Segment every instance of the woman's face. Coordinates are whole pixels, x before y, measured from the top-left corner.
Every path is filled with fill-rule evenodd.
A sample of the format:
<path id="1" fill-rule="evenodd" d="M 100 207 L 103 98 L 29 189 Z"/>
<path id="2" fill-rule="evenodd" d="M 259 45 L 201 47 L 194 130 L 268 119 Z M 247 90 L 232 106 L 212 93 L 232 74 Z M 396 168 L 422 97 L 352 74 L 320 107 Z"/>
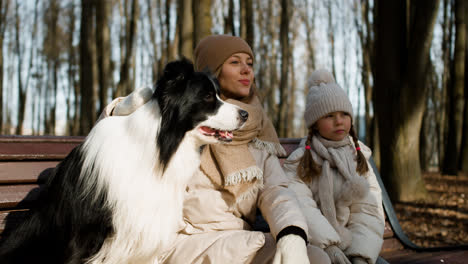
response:
<path id="1" fill-rule="evenodd" d="M 218 77 L 222 94 L 227 98 L 236 99 L 240 99 L 248 96 L 254 80 L 253 65 L 253 60 L 248 54 L 244 53 L 235 53 L 228 58 L 223 64 L 221 68 L 221 71 Z"/>
<path id="2" fill-rule="evenodd" d="M 329 114 L 321 118 L 315 123 L 315 127 L 318 131 L 321 136 L 327 139 L 334 141 L 340 141 L 344 139 L 349 133 L 351 126 L 351 118 L 349 114 L 345 112 L 338 111 L 338 112 L 329 113 Z"/>

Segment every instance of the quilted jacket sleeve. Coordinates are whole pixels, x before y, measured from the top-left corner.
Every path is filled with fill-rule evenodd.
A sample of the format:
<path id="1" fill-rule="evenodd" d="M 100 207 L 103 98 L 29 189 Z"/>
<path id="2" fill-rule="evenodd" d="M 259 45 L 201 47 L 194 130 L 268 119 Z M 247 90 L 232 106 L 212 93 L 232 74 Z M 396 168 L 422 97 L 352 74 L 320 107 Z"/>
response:
<path id="1" fill-rule="evenodd" d="M 304 217 L 295 198 L 294 194 L 288 187 L 288 181 L 281 167 L 281 165 L 278 159 L 275 155 L 267 154 L 263 164 L 264 186 L 262 190 L 260 191 L 257 204 L 270 227 L 271 233 L 275 239 L 280 231 L 289 226 L 295 226 L 304 230 L 307 235 L 307 225 Z"/>
<path id="2" fill-rule="evenodd" d="M 296 173 L 298 162 L 299 158 L 304 154 L 304 150 L 299 148 L 290 155 L 283 168 L 289 180 L 288 188 L 294 192 L 296 196 L 302 211 L 306 219 L 308 228 L 308 238 L 310 243 L 321 248 L 325 248 L 330 245 L 339 244 L 341 241 L 339 236 L 333 227 L 323 215 L 318 207 L 310 189 L 308 185 L 301 180 Z"/>
<path id="3" fill-rule="evenodd" d="M 350 218 L 347 226 L 352 235 L 352 242 L 349 248 L 346 249 L 345 253 L 349 256 L 358 256 L 364 258 L 369 263 L 375 263 L 383 243 L 383 236 L 385 224 L 384 212 L 383 211 L 381 191 L 374 172 L 370 164 L 368 163 L 369 170 L 364 176 L 367 180 L 370 186 L 370 190 L 367 196 L 360 200 L 353 202 L 350 209 Z M 368 152 L 371 150 L 362 144 L 361 143 L 361 148 Z M 364 156 L 370 156 L 367 152 Z"/>

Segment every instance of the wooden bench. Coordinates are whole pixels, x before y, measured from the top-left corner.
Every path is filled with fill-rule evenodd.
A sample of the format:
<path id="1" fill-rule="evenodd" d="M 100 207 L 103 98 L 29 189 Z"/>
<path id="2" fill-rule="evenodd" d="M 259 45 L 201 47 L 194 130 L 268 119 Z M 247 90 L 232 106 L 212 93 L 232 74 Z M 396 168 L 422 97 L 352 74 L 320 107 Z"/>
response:
<path id="1" fill-rule="evenodd" d="M 39 137 L 29 136 L 0 136 L 0 240 L 6 234 L 17 226 L 25 216 L 34 203 L 49 170 L 56 166 L 72 149 L 83 141 L 84 137 L 66 137 L 44 136 Z M 384 207 L 387 218 L 384 235 L 384 243 L 382 248 L 380 262 L 385 263 L 384 259 L 390 263 L 467 263 L 468 255 L 468 247 L 436 248 L 429 249 L 416 246 L 407 238 L 400 226 L 394 210 L 378 172 L 374 164 L 374 169 L 382 189 Z M 283 138 L 281 142 L 288 154 L 295 150 L 301 139 Z M 260 223 L 259 230 L 267 231 L 268 227 Z M 279 160 L 284 161 L 285 156 Z"/>

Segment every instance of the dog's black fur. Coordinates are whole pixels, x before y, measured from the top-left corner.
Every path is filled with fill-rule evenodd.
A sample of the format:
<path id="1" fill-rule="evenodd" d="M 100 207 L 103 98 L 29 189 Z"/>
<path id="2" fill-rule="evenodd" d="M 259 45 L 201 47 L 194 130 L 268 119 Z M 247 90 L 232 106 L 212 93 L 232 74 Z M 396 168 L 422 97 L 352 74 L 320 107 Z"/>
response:
<path id="1" fill-rule="evenodd" d="M 112 222 L 113 216 L 113 209 L 106 204 L 108 193 L 106 189 L 96 193 L 85 193 L 84 188 L 92 190 L 97 182 L 80 178 L 84 177 L 94 178 L 99 177 L 98 172 L 94 168 L 98 164 L 92 164 L 88 174 L 83 176 L 84 157 L 88 154 L 82 143 L 72 151 L 56 168 L 47 181 L 45 190 L 41 193 L 36 207 L 32 208 L 32 215 L 10 235 L 0 247 L 0 263 L 4 264 L 21 263 L 83 263 L 98 252 L 106 239 L 115 232 Z M 155 135 L 157 143 L 155 147 L 159 150 L 159 162 L 162 167 L 166 168 L 182 140 L 186 132 L 193 129 L 209 115 L 215 113 L 222 103 L 217 98 L 219 88 L 216 81 L 211 75 L 206 73 L 194 72 L 193 65 L 185 59 L 167 64 L 163 74 L 157 83 L 155 91 L 151 100 L 157 100 L 162 118 L 159 133 Z"/>

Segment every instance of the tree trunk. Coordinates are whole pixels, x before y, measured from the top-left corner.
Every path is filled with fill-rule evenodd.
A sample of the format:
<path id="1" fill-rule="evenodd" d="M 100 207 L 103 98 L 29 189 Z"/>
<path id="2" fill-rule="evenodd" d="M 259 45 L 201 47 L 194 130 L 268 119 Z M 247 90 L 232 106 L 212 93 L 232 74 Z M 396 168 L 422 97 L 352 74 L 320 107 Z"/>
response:
<path id="1" fill-rule="evenodd" d="M 68 19 L 67 24 L 68 32 L 69 36 L 67 46 L 67 52 L 68 56 L 67 60 L 68 66 L 67 72 L 68 86 L 68 93 L 65 97 L 67 109 L 66 112 L 66 127 L 67 125 L 66 134 L 69 135 L 78 135 L 79 123 L 79 96 L 80 94 L 79 89 L 80 87 L 76 79 L 76 69 L 78 65 L 76 63 L 76 50 L 73 43 L 73 37 L 75 33 L 75 24 L 76 20 L 75 11 L 75 5 L 71 5 L 67 15 Z M 74 114 L 72 115 L 72 109 Z"/>
<path id="2" fill-rule="evenodd" d="M 132 84 L 132 80 L 130 74 L 130 70 L 133 69 L 134 64 L 133 66 L 135 40 L 137 33 L 137 27 L 139 10 L 138 7 L 139 5 L 137 0 L 132 0 L 132 2 L 130 14 L 125 13 L 127 17 L 126 21 L 130 21 L 126 24 L 125 43 L 125 50 L 123 60 L 120 69 L 120 77 L 119 81 L 117 85 L 117 92 L 113 97 L 125 96 L 132 92 L 133 88 L 131 84 Z"/>
<path id="3" fill-rule="evenodd" d="M 251 0 L 241 0 L 241 5 L 243 12 L 244 16 L 242 18 L 241 24 L 244 31 L 242 34 L 242 36 L 245 40 L 252 48 L 253 50 L 254 46 L 254 18 L 253 5 L 253 1 Z"/>
<path id="4" fill-rule="evenodd" d="M 459 168 L 465 175 L 468 175 L 468 74 L 464 74 L 465 79 L 464 88 L 464 108 L 462 134 L 462 141 L 461 146 Z M 465 34 L 468 35 L 468 26 L 466 26 L 466 21 L 468 18 L 468 6 L 466 3 L 464 7 L 465 15 Z M 465 70 L 468 62 L 468 54 L 467 56 L 468 48 L 468 41 L 465 41 Z"/>
<path id="5" fill-rule="evenodd" d="M 447 145 L 444 162 L 443 173 L 447 174 L 456 175 L 459 167 L 463 123 L 465 78 L 465 60 L 466 38 L 465 4 L 465 1 L 461 0 L 455 0 L 455 20 L 456 26 L 454 61 L 453 59 L 454 69 L 454 78 L 453 83 L 449 88 L 449 110 L 448 115 L 449 121 Z"/>
<path id="6" fill-rule="evenodd" d="M 294 125 L 295 121 L 295 114 L 299 112 L 296 109 L 296 93 L 297 85 L 295 73 L 294 68 L 294 58 L 292 55 L 294 49 L 294 45 L 291 45 L 288 52 L 291 62 L 289 65 L 290 69 L 289 71 L 291 82 L 289 86 L 289 90 L 287 100 L 288 100 L 287 105 L 287 109 L 285 122 L 285 137 L 297 137 L 302 136 L 297 134 L 297 130 Z M 294 35 L 292 39 L 293 43 L 294 43 L 297 34 L 292 34 Z"/>
<path id="7" fill-rule="evenodd" d="M 280 34 L 281 58 L 281 73 L 279 89 L 279 100 L 276 124 L 276 130 L 280 137 L 285 137 L 287 133 L 284 121 L 287 117 L 287 100 L 289 80 L 289 74 L 288 74 L 290 62 L 289 49 L 289 30 L 290 16 L 289 18 L 290 10 L 289 12 L 290 5 L 289 0 L 281 0 L 281 11 Z"/>
<path id="8" fill-rule="evenodd" d="M 364 97 L 365 119 L 365 141 L 373 150 L 372 135 L 372 124 L 373 120 L 370 111 L 370 107 L 372 103 L 372 94 L 373 88 L 371 84 L 372 74 L 372 67 L 371 60 L 372 62 L 373 49 L 374 41 L 372 36 L 374 35 L 373 28 L 370 23 L 369 18 L 369 4 L 368 0 L 362 0 L 361 2 L 360 9 L 355 10 L 356 16 L 355 22 L 361 44 L 362 56 L 362 65 L 361 76 L 362 82 L 364 89 Z M 358 20 L 359 16 L 362 21 L 360 25 Z"/>
<path id="9" fill-rule="evenodd" d="M 447 101 L 448 88 L 450 81 L 450 70 L 451 68 L 450 63 L 452 51 L 451 39 L 453 38 L 453 12 L 449 12 L 450 8 L 450 0 L 444 0 L 443 9 L 442 36 L 442 56 L 443 68 L 441 86 L 440 92 L 436 93 L 437 101 L 436 123 L 437 131 L 438 163 L 440 171 L 443 171 L 443 162 L 445 158 L 445 151 L 447 144 L 446 136 L 448 125 L 446 114 L 448 108 Z"/>
<path id="10" fill-rule="evenodd" d="M 165 41 L 166 52 L 167 60 L 168 62 L 173 60 L 174 58 L 172 50 L 173 50 L 172 45 L 170 39 L 170 31 L 171 33 L 170 27 L 171 29 L 170 20 L 170 6 L 172 1 L 170 0 L 165 0 L 165 23 L 166 33 L 164 37 Z"/>
<path id="11" fill-rule="evenodd" d="M 5 30 L 7 25 L 6 23 L 7 19 L 7 15 L 10 2 L 9 0 L 0 0 L 0 134 L 3 134 L 3 112 L 4 114 L 3 107 L 3 73 L 4 69 L 3 62 L 3 46 Z"/>
<path id="12" fill-rule="evenodd" d="M 236 36 L 236 33 L 234 23 L 234 0 L 228 0 L 228 16 L 226 17 L 224 17 L 224 34 L 230 34 L 234 36 Z"/>
<path id="13" fill-rule="evenodd" d="M 19 15 L 19 4 L 20 3 L 16 2 L 15 9 L 15 47 L 17 52 L 18 58 L 17 68 L 18 80 L 18 96 L 19 96 L 17 112 L 17 125 L 15 133 L 20 135 L 23 134 L 23 129 L 27 97 L 28 93 L 30 73 L 32 66 L 33 59 L 34 55 L 34 48 L 30 48 L 30 53 L 29 62 L 26 74 L 26 76 L 23 76 L 23 49 L 20 41 L 20 37 L 21 23 Z M 31 31 L 31 42 L 35 42 L 36 33 L 37 29 L 38 9 L 38 5 L 39 1 L 36 0 L 34 7 L 33 28 Z M 26 83 L 23 82 L 23 77 L 27 78 L 26 79 Z"/>
<path id="14" fill-rule="evenodd" d="M 148 21 L 150 33 L 150 38 L 152 49 L 152 80 L 154 84 L 158 79 L 159 75 L 159 61 L 158 54 L 160 53 L 159 49 L 161 45 L 156 41 L 156 33 L 154 27 L 156 23 L 153 18 L 153 9 L 152 2 L 151 0 L 147 0 L 148 16 Z M 185 0 L 179 0 L 179 2 L 183 1 Z M 178 23 L 180 23 L 179 18 L 178 19 Z M 180 10 L 180 6 L 178 11 L 179 12 Z"/>
<path id="15" fill-rule="evenodd" d="M 179 41 L 178 54 L 187 58 L 193 61 L 193 51 L 194 47 L 193 34 L 194 28 L 193 21 L 194 23 L 192 12 L 192 0 L 178 0 L 178 13 L 177 22 L 179 26 Z"/>
<path id="16" fill-rule="evenodd" d="M 424 198 L 427 194 L 422 180 L 419 157 L 419 136 L 425 104 L 427 60 L 429 53 L 438 7 L 438 0 L 424 1 L 420 0 L 413 2 L 408 7 L 404 1 L 385 1 L 379 2 L 377 13 L 376 67 L 376 110 L 378 114 L 380 145 L 382 149 L 381 156 L 381 171 L 384 182 L 393 200 L 406 201 Z M 407 17 L 407 13 L 412 15 Z"/>
<path id="17" fill-rule="evenodd" d="M 211 12 L 212 0 L 200 0 L 192 2 L 192 12 L 194 21 L 193 26 L 193 39 L 194 43 L 193 50 L 200 40 L 205 37 L 211 34 L 212 23 Z"/>
<path id="18" fill-rule="evenodd" d="M 333 20 L 332 5 L 332 1 L 330 0 L 328 1 L 327 1 L 328 21 L 328 38 L 330 45 L 330 52 L 332 73 L 335 78 L 336 78 L 336 73 L 335 54 L 335 39 L 334 35 L 335 33 L 335 29 Z"/>
<path id="19" fill-rule="evenodd" d="M 278 117 L 279 108 L 276 96 L 279 88 L 278 87 L 279 80 L 278 79 L 278 60 L 279 48 L 277 44 L 270 39 L 278 39 L 279 37 L 277 29 L 279 25 L 278 21 L 276 18 L 274 10 L 274 2 L 268 0 L 268 6 L 267 10 L 268 16 L 266 20 L 268 29 L 267 33 L 268 49 L 265 54 L 269 61 L 266 67 L 269 68 L 269 76 L 266 100 L 268 108 L 268 115 L 276 125 Z"/>
<path id="20" fill-rule="evenodd" d="M 99 112 L 103 112 L 104 108 L 108 103 L 108 93 L 110 86 L 112 83 L 111 56 L 110 34 L 109 21 L 110 11 L 110 7 L 108 1 L 96 1 L 96 43 L 97 53 L 98 77 L 99 89 L 98 87 L 99 101 Z"/>
<path id="21" fill-rule="evenodd" d="M 20 30 L 21 26 L 20 25 L 19 8 L 19 4 L 17 0 L 15 4 L 15 48 L 17 55 L 17 60 L 18 58 L 17 65 L 18 96 L 19 98 L 18 102 L 17 115 L 17 125 L 15 133 L 18 134 L 22 134 L 23 130 L 23 125 L 26 95 L 24 91 L 22 77 L 22 49 L 20 45 Z"/>
<path id="22" fill-rule="evenodd" d="M 96 72 L 93 57 L 95 56 L 94 52 L 95 52 L 93 37 L 93 0 L 82 0 L 81 26 L 80 27 L 80 87 L 81 94 L 80 115 L 80 124 L 79 135 L 85 135 L 90 131 L 96 120 L 97 113 L 96 112 L 96 103 L 95 86 Z"/>
<path id="23" fill-rule="evenodd" d="M 306 76 L 311 76 L 312 72 L 316 69 L 315 56 L 315 49 L 313 35 L 315 32 L 315 24 L 314 19 L 316 12 L 316 7 L 314 6 L 315 2 L 303 1 L 303 6 L 298 8 L 297 9 L 300 15 L 301 20 L 304 25 L 307 33 L 306 36 L 307 64 L 307 71 Z M 307 96 L 309 89 L 309 84 L 306 80 L 305 85 L 303 92 L 303 100 L 304 106 L 306 103 Z M 301 120 L 301 129 L 302 135 L 308 134 L 308 129 L 305 124 L 301 115 L 302 122 Z"/>
<path id="24" fill-rule="evenodd" d="M 49 111 L 49 115 L 48 130 L 50 134 L 55 134 L 56 122 L 57 97 L 58 85 L 58 74 L 60 62 L 60 53 L 59 40 L 60 38 L 58 34 L 58 23 L 60 8 L 59 4 L 57 0 L 51 0 L 48 10 L 48 16 L 49 18 L 47 23 L 48 28 L 47 33 L 50 37 L 48 43 L 50 50 L 48 58 L 50 65 L 49 69 L 51 72 L 52 83 L 51 87 L 53 87 L 53 95 L 49 98 L 51 98 L 51 102 Z"/>

